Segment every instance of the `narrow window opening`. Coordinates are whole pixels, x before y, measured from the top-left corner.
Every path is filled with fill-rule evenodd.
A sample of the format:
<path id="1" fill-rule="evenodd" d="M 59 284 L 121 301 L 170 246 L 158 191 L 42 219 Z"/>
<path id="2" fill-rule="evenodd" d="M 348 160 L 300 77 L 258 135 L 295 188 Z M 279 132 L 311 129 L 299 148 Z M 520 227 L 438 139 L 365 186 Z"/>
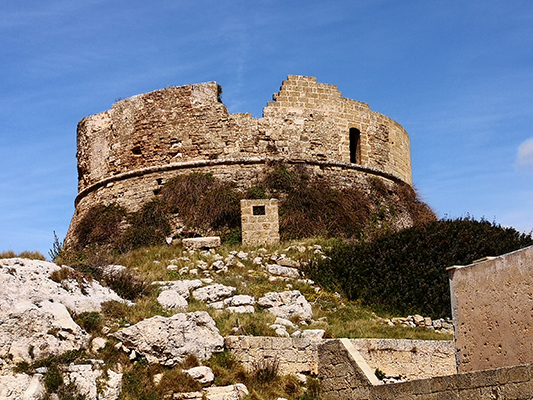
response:
<path id="1" fill-rule="evenodd" d="M 358 129 L 354 128 L 350 128 L 349 134 L 350 146 L 350 161 L 351 163 L 360 164 L 360 132 Z"/>
<path id="2" fill-rule="evenodd" d="M 253 206 L 253 215 L 266 215 L 266 210 L 264 205 L 260 206 Z"/>

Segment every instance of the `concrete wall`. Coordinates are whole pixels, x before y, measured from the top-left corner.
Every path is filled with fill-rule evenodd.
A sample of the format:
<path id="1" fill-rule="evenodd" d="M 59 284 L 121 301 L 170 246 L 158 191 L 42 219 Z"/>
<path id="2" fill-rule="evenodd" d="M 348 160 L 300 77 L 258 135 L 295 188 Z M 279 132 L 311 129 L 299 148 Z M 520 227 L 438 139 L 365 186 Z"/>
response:
<path id="1" fill-rule="evenodd" d="M 449 269 L 453 316 L 455 329 L 455 343 L 457 350 L 457 366 L 460 373 L 517 365 L 529 364 L 533 363 L 533 246 L 518 251 L 463 267 L 453 267 Z"/>

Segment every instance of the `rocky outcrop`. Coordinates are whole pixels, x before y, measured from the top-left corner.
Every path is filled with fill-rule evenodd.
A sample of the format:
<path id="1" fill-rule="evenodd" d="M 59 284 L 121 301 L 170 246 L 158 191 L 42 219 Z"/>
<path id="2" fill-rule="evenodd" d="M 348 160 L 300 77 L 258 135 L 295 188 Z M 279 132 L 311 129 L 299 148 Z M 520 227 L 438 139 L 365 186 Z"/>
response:
<path id="1" fill-rule="evenodd" d="M 187 355 L 192 354 L 203 360 L 209 358 L 212 354 L 223 350 L 224 342 L 213 320 L 207 312 L 200 311 L 189 313 L 180 313 L 168 318 L 157 316 L 144 320 L 132 326 L 117 331 L 112 335 L 122 342 L 122 348 L 129 353 L 133 359 L 137 354 L 145 357 L 149 363 L 157 363 L 168 366 L 173 366 L 183 361 Z"/>
<path id="2" fill-rule="evenodd" d="M 273 314 L 278 317 L 286 319 L 297 318 L 303 321 L 308 321 L 312 319 L 312 308 L 310 304 L 298 290 L 291 291 L 287 291 L 279 293 L 273 292 L 268 293 L 257 301 L 259 305 L 268 309 Z"/>
<path id="3" fill-rule="evenodd" d="M 15 258 L 0 260 L 0 358 L 16 363 L 22 361 L 31 362 L 53 354 L 60 354 L 66 351 L 80 349 L 87 345 L 89 337 L 72 319 L 69 310 L 76 313 L 91 311 L 99 311 L 103 302 L 113 300 L 122 301 L 118 295 L 109 289 L 102 286 L 97 282 L 85 279 L 68 267 L 60 267 L 52 263 L 43 261 Z"/>
<path id="4" fill-rule="evenodd" d="M 26 375 L 28 374 L 13 374 L 15 375 L 0 376 L 0 399 L 9 400 L 17 400 L 21 399 L 28 400 L 40 400 L 45 391 L 42 380 L 43 378 L 42 374 Z"/>

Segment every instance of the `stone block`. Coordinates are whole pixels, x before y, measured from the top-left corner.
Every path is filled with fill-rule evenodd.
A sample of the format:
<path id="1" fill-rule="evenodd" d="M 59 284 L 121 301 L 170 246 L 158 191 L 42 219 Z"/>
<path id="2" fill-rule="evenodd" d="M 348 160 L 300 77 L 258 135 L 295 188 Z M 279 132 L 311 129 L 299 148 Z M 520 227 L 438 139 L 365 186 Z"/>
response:
<path id="1" fill-rule="evenodd" d="M 209 237 L 187 238 L 182 240 L 183 247 L 187 250 L 194 250 L 207 249 L 216 248 L 221 245 L 221 239 L 217 235 L 213 237 Z"/>

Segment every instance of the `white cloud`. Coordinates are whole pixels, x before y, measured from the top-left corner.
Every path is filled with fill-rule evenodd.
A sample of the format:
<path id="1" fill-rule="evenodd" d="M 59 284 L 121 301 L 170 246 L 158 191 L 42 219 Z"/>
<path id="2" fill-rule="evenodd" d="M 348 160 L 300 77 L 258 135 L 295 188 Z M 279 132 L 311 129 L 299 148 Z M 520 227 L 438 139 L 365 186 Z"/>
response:
<path id="1" fill-rule="evenodd" d="M 516 164 L 517 168 L 521 169 L 526 168 L 533 168 L 533 138 L 527 140 L 520 145 L 518 150 L 518 154 L 516 160 Z"/>

